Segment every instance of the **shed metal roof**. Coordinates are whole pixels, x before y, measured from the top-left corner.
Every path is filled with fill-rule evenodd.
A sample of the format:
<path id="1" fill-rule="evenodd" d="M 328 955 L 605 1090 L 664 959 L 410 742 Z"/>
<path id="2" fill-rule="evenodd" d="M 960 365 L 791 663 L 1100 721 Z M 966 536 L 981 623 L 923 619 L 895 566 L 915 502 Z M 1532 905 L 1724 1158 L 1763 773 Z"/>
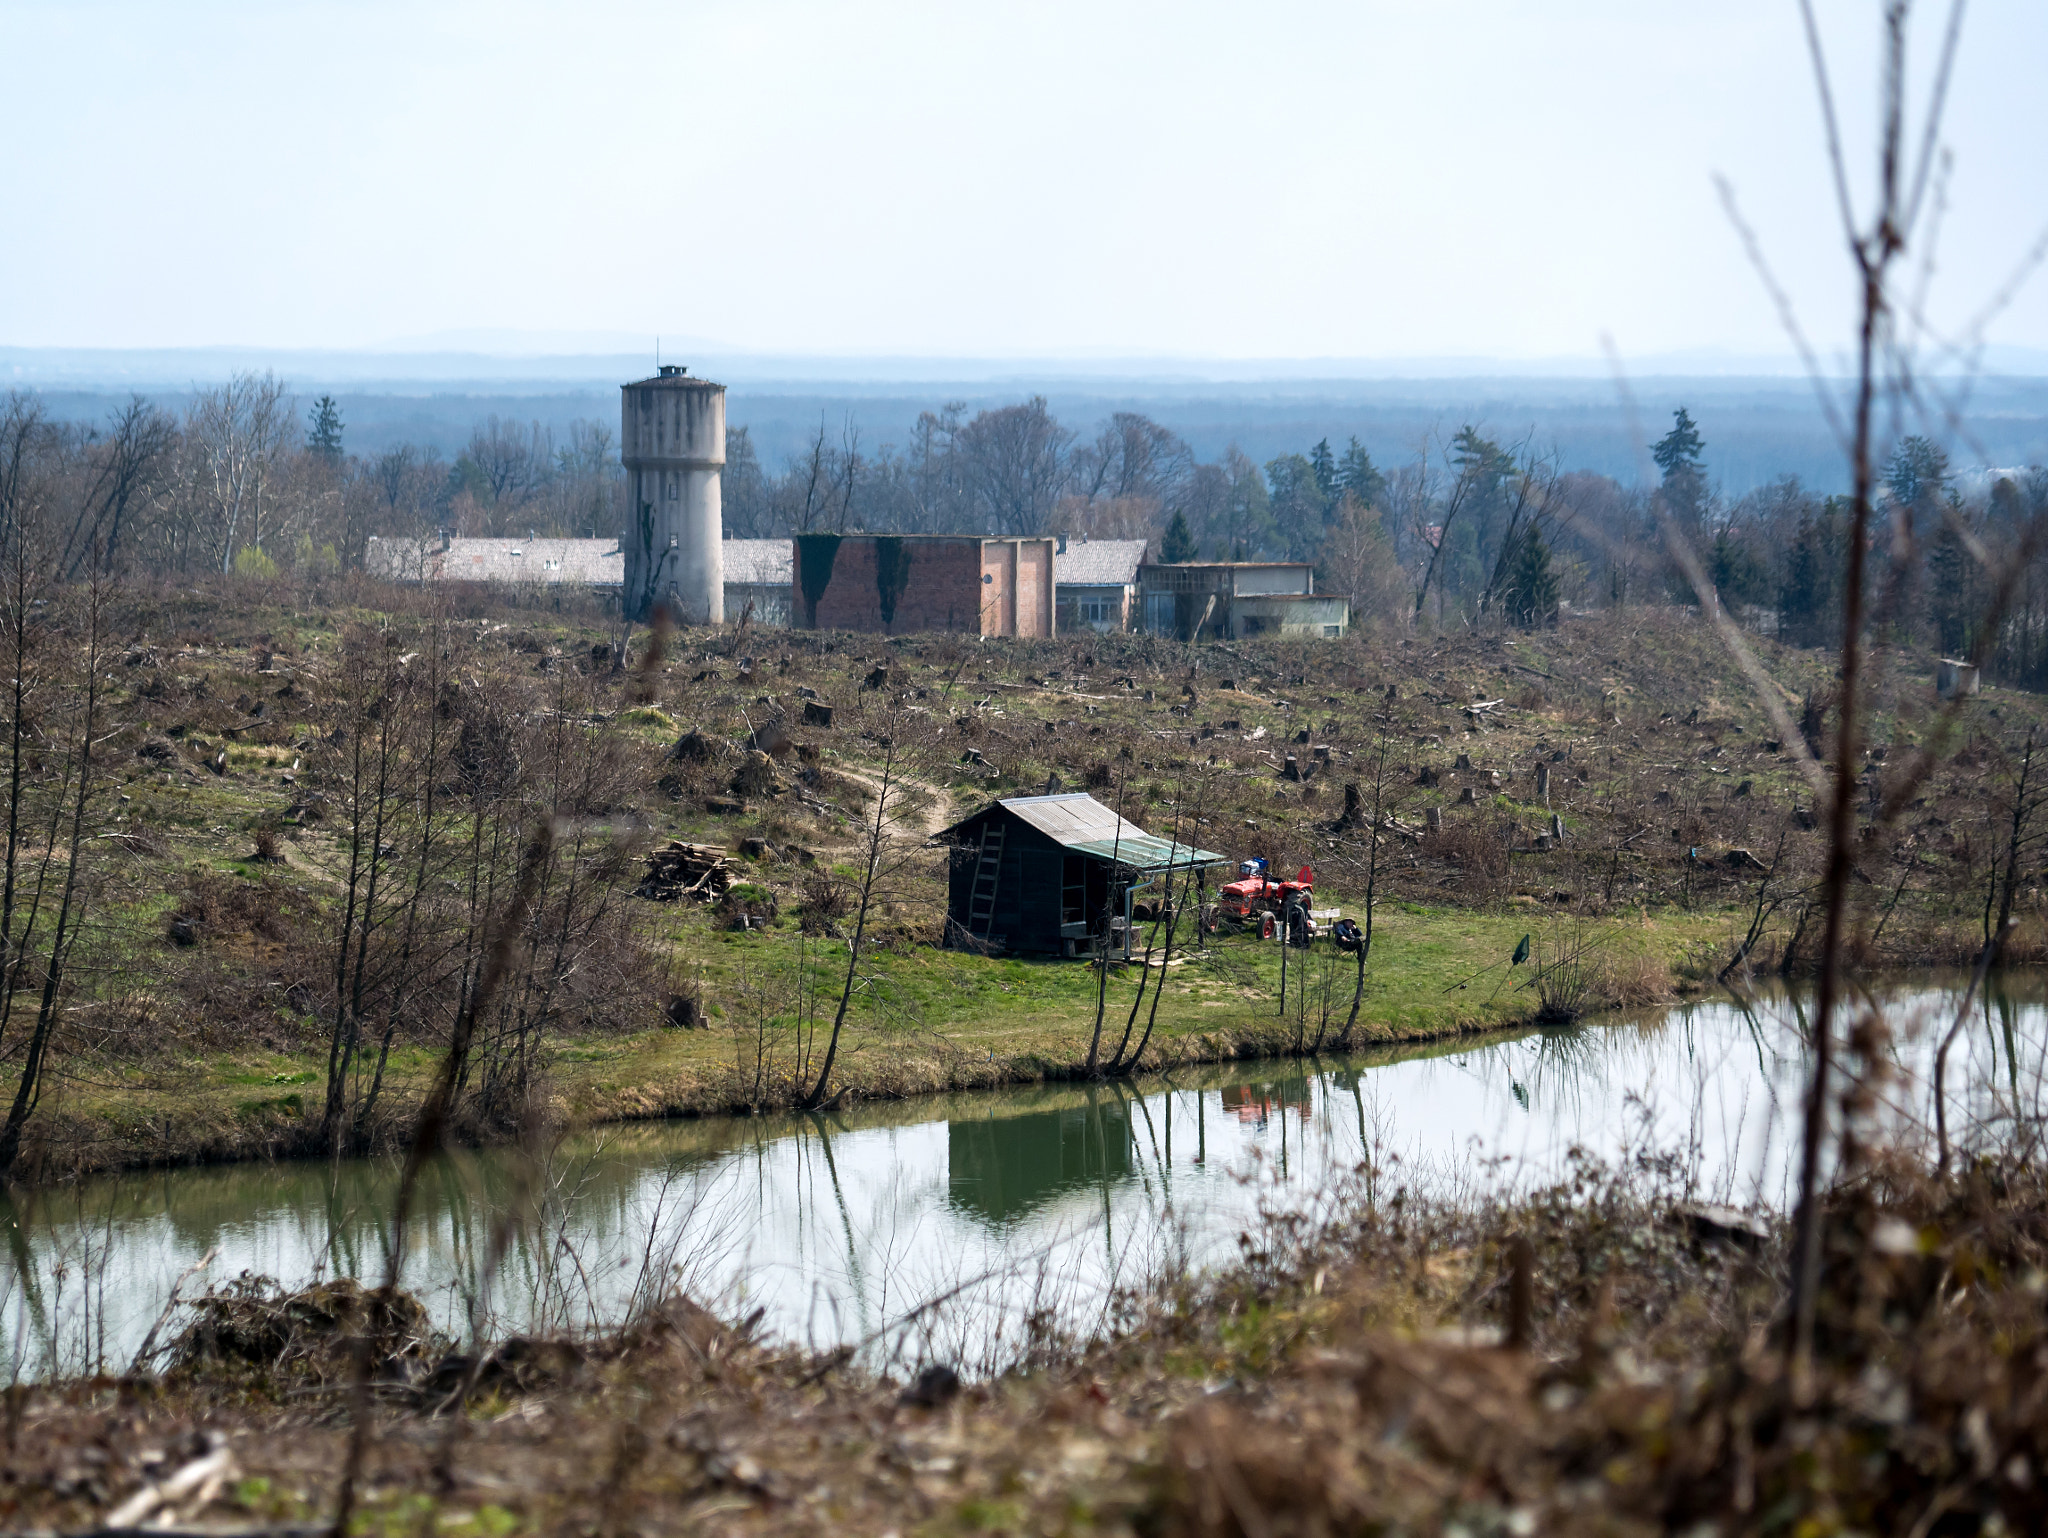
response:
<path id="1" fill-rule="evenodd" d="M 1227 856 L 1150 835 L 1083 791 L 1001 799 L 997 804 L 1068 849 L 1144 871 L 1194 867 L 1225 863 Z"/>

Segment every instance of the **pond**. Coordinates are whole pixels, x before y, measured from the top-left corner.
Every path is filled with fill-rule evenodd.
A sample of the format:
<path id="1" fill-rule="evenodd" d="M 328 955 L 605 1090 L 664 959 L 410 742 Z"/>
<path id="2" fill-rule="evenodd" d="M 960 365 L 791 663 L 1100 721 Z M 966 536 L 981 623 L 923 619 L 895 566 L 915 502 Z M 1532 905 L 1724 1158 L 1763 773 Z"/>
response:
<path id="1" fill-rule="evenodd" d="M 1205 1066 L 1131 1084 L 1043 1086 L 858 1107 L 825 1115 L 629 1124 L 576 1135 L 538 1158 L 512 1150 L 455 1153 L 431 1166 L 407 1223 L 403 1279 L 448 1331 L 587 1328 L 618 1321 L 638 1299 L 676 1286 L 734 1318 L 762 1310 L 762 1328 L 812 1347 L 853 1344 L 884 1364 L 939 1358 L 984 1371 L 1010 1359 L 1034 1314 L 1083 1331 L 1096 1325 L 1112 1292 L 1174 1266 L 1224 1263 L 1266 1212 L 1317 1212 L 1369 1165 L 1378 1181 L 1451 1196 L 1558 1177 L 1575 1148 L 1609 1160 L 1650 1148 L 1673 1156 L 1701 1199 L 1786 1207 L 1805 1051 L 1806 998 L 1778 992 L 1741 1006 L 1724 997 L 1597 1023 L 1326 1059 Z M 15 1376 L 125 1368 L 183 1274 L 187 1293 L 251 1272 L 295 1284 L 338 1274 L 384 1280 L 396 1160 L 187 1168 L 100 1178 L 17 1199 L 4 1213 L 10 1261 L 0 1272 L 1 1343 Z M 1950 1125 L 1960 1139 L 1991 1136 L 2016 1113 L 2039 1109 L 2048 990 L 2030 975 L 2009 980 L 1973 1005 L 1948 1062 Z M 1942 982 L 1895 987 L 1881 999 L 1896 1042 L 1887 1100 L 1904 1123 L 1925 1122 L 1934 1043 L 1954 1024 L 1961 986 Z"/>

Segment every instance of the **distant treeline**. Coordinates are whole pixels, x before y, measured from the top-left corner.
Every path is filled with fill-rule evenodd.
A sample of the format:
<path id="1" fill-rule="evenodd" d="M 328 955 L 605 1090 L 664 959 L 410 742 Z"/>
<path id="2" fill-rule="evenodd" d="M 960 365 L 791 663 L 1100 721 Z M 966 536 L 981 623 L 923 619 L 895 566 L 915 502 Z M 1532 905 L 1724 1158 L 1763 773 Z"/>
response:
<path id="1" fill-rule="evenodd" d="M 905 444 L 869 442 L 855 416 L 820 422 L 800 450 L 764 464 L 744 427 L 731 430 L 722 496 L 728 537 L 765 537 L 817 531 L 980 532 L 1147 539 L 1158 558 L 1312 561 L 1324 590 L 1349 594 L 1359 623 L 1544 623 L 1564 605 L 1582 608 L 1701 600 L 1696 583 L 1671 556 L 1666 527 L 1693 550 L 1709 601 L 1800 644 L 1819 644 L 1839 627 L 1847 507 L 1786 477 L 1734 500 L 1717 494 L 1706 432 L 1683 408 L 1647 454 L 1655 485 L 1565 469 L 1542 443 L 1500 441 L 1469 425 L 1396 463 L 1379 463 L 1359 441 L 1314 443 L 1259 464 L 1235 448 L 1205 461 L 1179 435 L 1139 412 L 1116 412 L 1086 432 L 1065 425 L 1039 397 L 971 413 L 957 402 L 919 415 Z M 94 425 L 58 421 L 33 393 L 13 392 L 0 412 L 0 517 L 47 520 L 74 575 L 100 547 L 112 562 L 164 573 L 326 571 L 356 564 L 370 535 L 608 535 L 623 525 L 622 476 L 613 426 L 575 420 L 561 438 L 540 424 L 486 417 L 453 459 L 409 445 L 353 455 L 340 407 L 326 395 L 305 404 L 268 373 L 195 392 L 178 415 L 139 395 Z M 1981 647 L 1993 677 L 2048 686 L 2048 577 L 2027 534 L 2048 506 L 2048 472 L 2008 473 L 1966 496 L 1931 440 L 1906 437 L 1887 462 L 1870 606 L 1889 641 L 1963 655 Z M 1975 633 L 1998 591 L 1988 573 L 2011 574 L 1992 634 Z"/>

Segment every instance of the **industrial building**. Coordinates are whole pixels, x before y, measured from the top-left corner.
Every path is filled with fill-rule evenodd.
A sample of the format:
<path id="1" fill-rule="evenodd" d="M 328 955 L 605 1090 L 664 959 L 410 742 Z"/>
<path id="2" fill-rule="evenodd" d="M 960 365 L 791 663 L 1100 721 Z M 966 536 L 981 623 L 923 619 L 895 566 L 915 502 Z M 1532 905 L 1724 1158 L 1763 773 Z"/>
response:
<path id="1" fill-rule="evenodd" d="M 1152 836 L 1083 792 L 1001 799 L 937 835 L 952 846 L 947 933 L 949 944 L 1013 953 L 1077 954 L 1107 930 L 1111 941 L 1127 948 L 1133 899 L 1142 890 L 1155 887 L 1162 896 L 1168 872 L 1191 873 L 1227 863 L 1225 856 Z"/>
<path id="2" fill-rule="evenodd" d="M 952 631 L 984 636 L 1051 637 L 1057 632 L 1057 545 L 1053 538 L 807 533 L 790 540 L 723 540 L 721 476 L 726 454 L 725 388 L 667 364 L 655 376 L 621 386 L 621 452 L 627 509 L 626 526 L 617 539 L 460 538 L 369 540 L 365 570 L 389 580 L 550 587 L 578 585 L 611 595 L 629 617 L 645 622 L 659 609 L 685 625 L 721 624 L 744 613 L 758 624 L 893 633 Z M 1072 554 L 1075 624 L 1091 629 L 1126 629 L 1131 614 L 1142 541 L 1082 543 Z"/>
<path id="3" fill-rule="evenodd" d="M 544 589 L 564 585 L 587 588 L 616 603 L 625 584 L 626 553 L 618 538 L 472 538 L 443 533 L 424 538 L 371 537 L 366 546 L 365 573 L 392 582 L 469 582 Z M 723 609 L 734 620 L 753 603 L 752 624 L 788 625 L 791 591 L 791 545 L 789 540 L 722 540 L 720 556 Z"/>
<path id="4" fill-rule="evenodd" d="M 624 580 L 624 556 L 618 539 L 488 538 L 458 537 L 446 532 L 419 538 L 370 537 L 363 566 L 367 575 L 394 582 L 465 582 L 546 587 L 571 584 L 616 596 Z"/>
<path id="5" fill-rule="evenodd" d="M 863 631 L 896 634 L 951 631 L 987 636 L 1051 637 L 1055 632 L 1054 542 L 1052 538 L 988 538 L 979 536 L 827 534 L 799 534 L 793 539 L 792 624 L 800 628 Z"/>
<path id="6" fill-rule="evenodd" d="M 789 539 L 727 539 L 722 547 L 724 604 L 728 618 L 736 622 L 752 603 L 752 624 L 786 627 L 790 622 L 792 586 L 792 545 Z"/>
<path id="7" fill-rule="evenodd" d="M 1138 597 L 1142 629 L 1147 633 L 1187 641 L 1277 636 L 1335 639 L 1348 633 L 1349 598 L 1315 593 L 1313 566 L 1307 563 L 1234 563 L 1147 563 L 1138 569 Z"/>
<path id="8" fill-rule="evenodd" d="M 1146 540 L 1091 540 L 1061 536 L 1054 564 L 1056 627 L 1061 634 L 1089 630 L 1101 633 L 1118 633 L 1131 629 L 1135 616 L 1139 569 L 1145 560 Z"/>

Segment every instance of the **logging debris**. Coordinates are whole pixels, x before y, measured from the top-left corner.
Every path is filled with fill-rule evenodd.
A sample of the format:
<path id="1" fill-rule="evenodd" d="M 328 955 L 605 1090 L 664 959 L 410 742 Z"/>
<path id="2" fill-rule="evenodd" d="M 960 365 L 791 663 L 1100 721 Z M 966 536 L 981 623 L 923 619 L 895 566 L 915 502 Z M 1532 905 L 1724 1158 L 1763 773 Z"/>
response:
<path id="1" fill-rule="evenodd" d="M 707 903 L 722 899 L 734 881 L 726 849 L 673 841 L 648 857 L 646 872 L 634 894 L 649 901 L 666 902 L 690 898 Z"/>

